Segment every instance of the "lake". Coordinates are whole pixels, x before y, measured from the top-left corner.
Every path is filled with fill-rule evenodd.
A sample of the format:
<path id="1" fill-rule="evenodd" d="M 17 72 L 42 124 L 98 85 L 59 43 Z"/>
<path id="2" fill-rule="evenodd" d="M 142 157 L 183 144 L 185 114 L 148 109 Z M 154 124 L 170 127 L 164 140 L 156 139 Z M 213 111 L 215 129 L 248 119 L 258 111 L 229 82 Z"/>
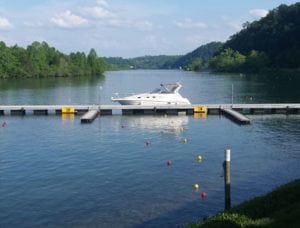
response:
<path id="1" fill-rule="evenodd" d="M 57 115 L 41 116 L 27 115 L 23 117 L 6 115 L 0 117 L 0 123 L 6 122 L 5 126 L 0 128 L 0 227 L 176 227 L 200 220 L 224 209 L 224 184 L 222 163 L 224 159 L 224 149 L 231 148 L 231 193 L 232 205 L 236 205 L 245 200 L 267 193 L 276 187 L 300 177 L 300 115 L 250 115 L 251 124 L 242 126 L 236 124 L 223 116 L 215 115 L 199 118 L 192 116 L 123 116 L 118 114 L 111 116 L 100 116 L 91 124 L 80 124 L 80 116 L 61 116 Z M 289 77 L 269 79 L 263 76 L 256 76 L 152 70 L 106 72 L 103 78 L 68 78 L 4 81 L 0 81 L 0 104 L 111 104 L 110 97 L 116 93 L 125 94 L 149 91 L 164 83 L 180 81 L 183 85 L 181 94 L 197 104 L 231 103 L 232 91 L 233 86 L 233 101 L 237 103 L 277 103 L 282 102 L 300 103 L 299 79 Z M 194 186 L 195 182 L 200 185 L 199 191 L 195 193 Z M 204 191 L 208 196 L 203 200 L 200 195 Z M 202 163 L 197 161 L 198 154 L 203 157 Z M 168 160 L 172 160 L 172 166 L 167 165 Z"/>

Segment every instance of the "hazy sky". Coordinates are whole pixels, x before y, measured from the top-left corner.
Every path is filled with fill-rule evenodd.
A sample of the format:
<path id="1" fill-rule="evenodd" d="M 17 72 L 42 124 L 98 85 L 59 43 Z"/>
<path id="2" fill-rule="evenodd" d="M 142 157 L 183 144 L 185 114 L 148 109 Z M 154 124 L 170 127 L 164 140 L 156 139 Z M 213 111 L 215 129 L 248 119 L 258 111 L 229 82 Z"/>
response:
<path id="1" fill-rule="evenodd" d="M 35 41 L 45 41 L 51 46 L 67 54 L 71 52 L 82 51 L 87 53 L 91 48 L 95 48 L 99 56 L 107 56 L 134 57 L 148 55 L 178 55 L 185 54 L 208 42 L 215 41 L 225 41 L 232 35 L 240 30 L 246 21 L 252 22 L 266 15 L 268 11 L 277 7 L 281 4 L 289 5 L 298 2 L 289 0 L 159 0 L 0 0 L 0 39 L 10 46 L 15 44 L 25 47 Z"/>

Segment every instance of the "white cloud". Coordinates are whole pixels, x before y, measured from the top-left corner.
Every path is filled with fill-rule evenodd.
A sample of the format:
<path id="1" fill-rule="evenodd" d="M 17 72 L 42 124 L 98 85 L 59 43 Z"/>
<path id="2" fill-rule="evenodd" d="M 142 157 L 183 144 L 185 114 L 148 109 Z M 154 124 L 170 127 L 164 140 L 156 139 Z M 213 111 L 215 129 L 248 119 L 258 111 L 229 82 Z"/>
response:
<path id="1" fill-rule="evenodd" d="M 182 21 L 176 22 L 176 26 L 182 28 L 186 29 L 197 28 L 207 28 L 207 25 L 205 23 L 201 22 L 195 22 L 190 19 L 191 18 L 187 18 Z"/>
<path id="2" fill-rule="evenodd" d="M 63 13 L 54 17 L 51 18 L 50 21 L 59 27 L 66 28 L 73 28 L 87 26 L 88 24 L 88 20 L 72 13 L 72 12 L 68 10 Z"/>
<path id="3" fill-rule="evenodd" d="M 84 10 L 82 10 L 84 14 L 89 15 L 96 18 L 103 18 L 112 17 L 113 15 L 113 14 L 104 8 L 99 6 L 94 6 L 96 7 L 86 7 L 82 9 Z"/>
<path id="4" fill-rule="evenodd" d="M 105 0 L 97 0 L 97 4 L 100 6 L 107 7 L 108 5 L 107 1 Z"/>
<path id="5" fill-rule="evenodd" d="M 13 26 L 9 21 L 8 19 L 1 17 L 0 18 L 0 29 L 9 29 L 13 28 Z"/>
<path id="6" fill-rule="evenodd" d="M 255 16 L 253 17 L 258 18 L 265 17 L 268 13 L 269 11 L 264 9 L 253 9 L 249 11 L 250 15 Z"/>

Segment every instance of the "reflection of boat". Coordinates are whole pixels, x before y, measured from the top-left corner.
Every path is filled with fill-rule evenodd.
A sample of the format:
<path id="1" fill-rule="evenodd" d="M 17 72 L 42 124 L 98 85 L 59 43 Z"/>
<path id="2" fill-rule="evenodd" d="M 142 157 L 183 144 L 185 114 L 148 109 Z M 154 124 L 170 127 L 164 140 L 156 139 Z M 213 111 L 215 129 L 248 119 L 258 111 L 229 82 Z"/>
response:
<path id="1" fill-rule="evenodd" d="M 112 97 L 111 100 L 115 102 L 118 102 L 123 105 L 177 105 L 189 105 L 190 103 L 188 99 L 187 98 L 183 98 L 179 93 L 179 91 L 182 86 L 182 85 L 178 83 L 174 83 L 172 84 L 161 84 L 161 88 L 155 90 L 149 93 L 144 93 L 123 97 Z"/>
<path id="2" fill-rule="evenodd" d="M 127 122 L 127 126 L 132 127 L 151 130 L 158 131 L 158 132 L 171 133 L 180 134 L 180 133 L 184 127 L 185 129 L 188 125 L 188 117 L 186 116 L 174 116 L 170 117 L 156 116 L 137 116 L 133 118 L 128 118 L 126 122 Z"/>

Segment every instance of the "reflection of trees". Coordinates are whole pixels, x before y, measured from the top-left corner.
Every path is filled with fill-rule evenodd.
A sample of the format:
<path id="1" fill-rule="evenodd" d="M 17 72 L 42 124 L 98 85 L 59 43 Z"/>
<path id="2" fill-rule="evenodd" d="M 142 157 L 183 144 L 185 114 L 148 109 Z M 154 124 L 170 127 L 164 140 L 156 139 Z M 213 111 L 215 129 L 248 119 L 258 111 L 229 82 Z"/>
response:
<path id="1" fill-rule="evenodd" d="M 255 75 L 247 75 L 245 82 L 241 86 L 241 93 L 246 95 L 240 98 L 245 103 L 296 103 L 300 102 L 300 87 L 299 89 L 300 81 L 300 77 L 294 76 L 286 76 Z"/>
<path id="2" fill-rule="evenodd" d="M 29 79 L 21 79 L 5 80 L 1 80 L 0 87 L 2 91 L 6 90 L 17 89 L 46 89 L 62 87 L 67 87 L 65 86 L 74 87 L 78 87 L 84 85 L 94 85 L 105 80 L 105 77 L 88 76 L 86 77 L 78 77 L 66 78 L 62 77 L 54 78 Z"/>

